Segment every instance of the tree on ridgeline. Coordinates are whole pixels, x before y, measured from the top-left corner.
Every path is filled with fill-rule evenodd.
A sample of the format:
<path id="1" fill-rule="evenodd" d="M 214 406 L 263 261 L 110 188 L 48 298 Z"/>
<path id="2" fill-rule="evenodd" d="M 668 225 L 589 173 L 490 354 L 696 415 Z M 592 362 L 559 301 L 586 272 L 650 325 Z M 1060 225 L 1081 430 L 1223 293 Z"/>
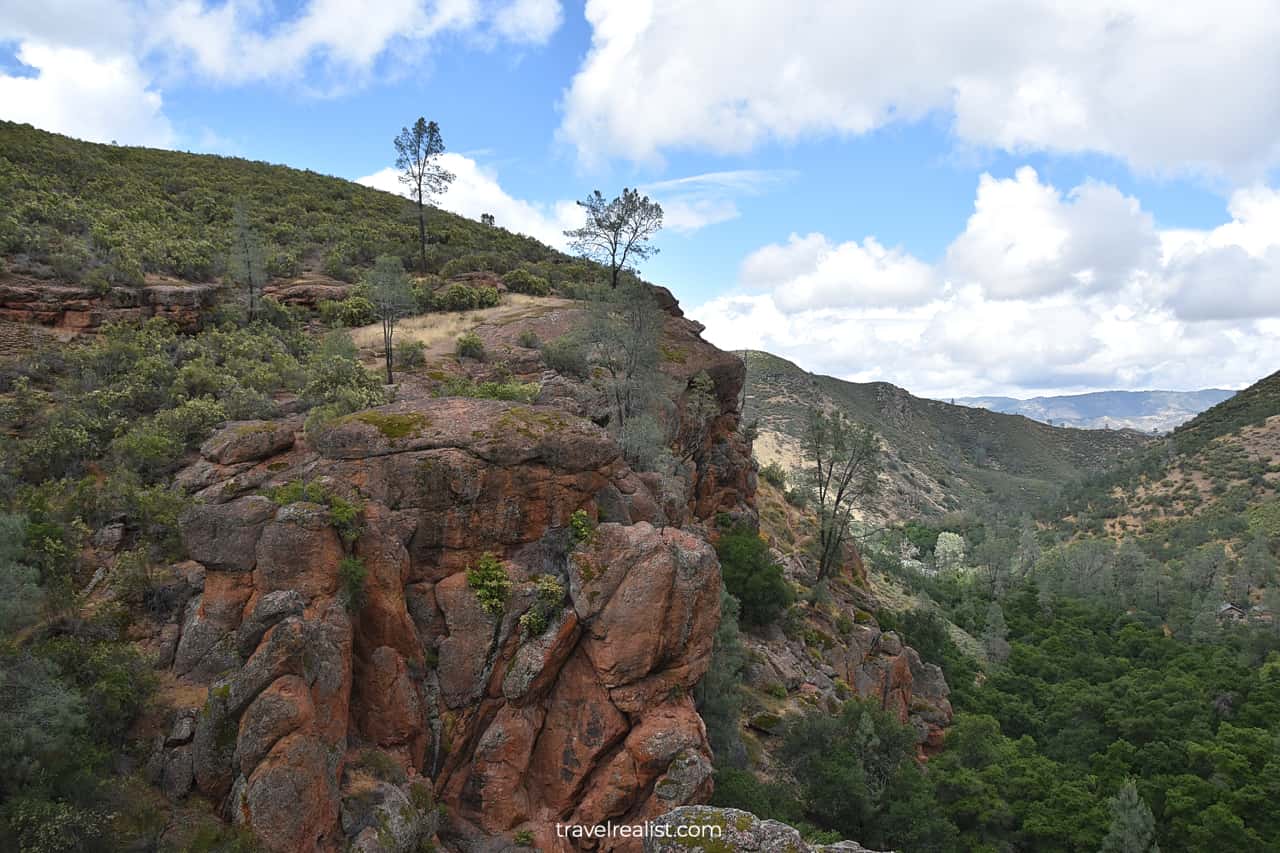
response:
<path id="1" fill-rule="evenodd" d="M 420 116 L 412 127 L 405 127 L 393 142 L 397 151 L 396 167 L 400 170 L 399 181 L 408 187 L 409 193 L 417 208 L 419 232 L 420 271 L 426 273 L 427 258 L 426 253 L 427 239 L 425 206 L 432 199 L 445 191 L 456 176 L 442 167 L 439 160 L 445 149 L 439 127 L 435 121 L 428 122 Z"/>
<path id="2" fill-rule="evenodd" d="M 650 258 L 658 252 L 658 248 L 650 244 L 651 239 L 661 229 L 663 222 L 663 211 L 660 205 L 634 189 L 624 188 L 620 196 L 608 202 L 597 189 L 584 201 L 577 202 L 586 212 L 586 223 L 580 228 L 563 232 L 571 239 L 570 247 L 576 254 L 610 268 L 610 287 L 617 289 L 622 272 L 629 269 L 628 264 Z"/>

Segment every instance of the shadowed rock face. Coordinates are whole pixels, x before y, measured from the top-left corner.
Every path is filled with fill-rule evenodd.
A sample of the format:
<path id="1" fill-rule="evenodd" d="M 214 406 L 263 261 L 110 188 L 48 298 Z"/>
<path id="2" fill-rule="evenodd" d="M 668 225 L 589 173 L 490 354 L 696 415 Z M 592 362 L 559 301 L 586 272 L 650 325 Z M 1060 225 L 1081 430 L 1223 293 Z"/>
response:
<path id="1" fill-rule="evenodd" d="M 202 586 L 183 612 L 173 670 L 183 681 L 209 686 L 208 700 L 195 716 L 194 735 L 171 766 L 189 758 L 195 789 L 219 802 L 228 818 L 249 825 L 271 850 L 375 849 L 370 803 L 399 804 L 397 832 L 378 835 L 392 849 L 409 848 L 434 825 L 410 786 L 424 786 L 449 809 L 451 834 L 498 835 L 529 828 L 543 850 L 572 849 L 554 835 L 555 822 L 601 823 L 644 819 L 710 795 L 712 755 L 690 695 L 709 663 L 719 612 L 720 566 L 696 519 L 717 511 L 747 512 L 754 482 L 748 450 L 731 442 L 737 392 L 730 388 L 718 455 L 682 482 L 683 496 L 658 495 L 626 465 L 608 432 L 560 409 L 454 397 L 394 405 L 348 419 L 308 441 L 264 425 L 232 424 L 205 444 L 201 458 L 177 478 L 199 498 L 181 523 L 188 551 L 204 568 Z M 312 483 L 361 507 L 357 539 L 343 538 L 333 501 L 279 505 L 264 494 L 296 479 Z M 486 552 L 498 558 L 512 586 L 501 607 L 485 607 L 466 574 Z M 374 748 L 398 767 L 397 782 L 364 778 L 360 758 Z M 579 542 L 569 520 L 578 509 L 596 521 L 607 501 L 609 518 Z M 524 626 L 520 617 L 536 609 L 546 617 L 541 632 Z M 539 576 L 554 577 L 563 595 L 538 593 Z M 349 577 L 352 557 L 365 569 L 355 597 Z M 688 524 L 676 528 L 663 504 Z M 600 848 L 639 849 L 624 840 Z"/>

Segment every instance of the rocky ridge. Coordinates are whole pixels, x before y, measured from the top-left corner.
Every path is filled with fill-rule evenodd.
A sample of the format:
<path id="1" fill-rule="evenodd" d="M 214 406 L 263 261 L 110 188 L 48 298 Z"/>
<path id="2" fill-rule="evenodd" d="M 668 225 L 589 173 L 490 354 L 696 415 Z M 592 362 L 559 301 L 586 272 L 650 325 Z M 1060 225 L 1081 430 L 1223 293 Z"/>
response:
<path id="1" fill-rule="evenodd" d="M 527 830 L 544 850 L 557 850 L 554 822 L 636 821 L 710 795 L 711 751 L 690 693 L 707 668 L 719 610 L 719 565 L 701 520 L 721 512 L 750 517 L 754 477 L 748 446 L 736 429 L 741 365 L 697 340 L 697 326 L 673 316 L 671 334 L 705 357 L 686 360 L 713 375 L 722 412 L 683 476 L 632 472 L 609 433 L 589 420 L 590 394 L 569 395 L 578 405 L 528 405 L 454 397 L 412 399 L 354 415 L 309 436 L 297 420 L 231 423 L 210 439 L 176 481 L 197 499 L 180 528 L 190 560 L 175 571 L 172 618 L 149 639 L 160 661 L 181 684 L 208 690 L 203 705 L 177 709 L 149 769 L 171 798 L 200 794 L 216 802 L 227 819 L 246 825 L 272 850 L 409 850 L 436 833 L 452 849 L 470 849 Z M 495 603 L 485 598 L 472 573 L 487 564 L 510 585 Z M 364 578 L 351 581 L 357 560 Z"/>

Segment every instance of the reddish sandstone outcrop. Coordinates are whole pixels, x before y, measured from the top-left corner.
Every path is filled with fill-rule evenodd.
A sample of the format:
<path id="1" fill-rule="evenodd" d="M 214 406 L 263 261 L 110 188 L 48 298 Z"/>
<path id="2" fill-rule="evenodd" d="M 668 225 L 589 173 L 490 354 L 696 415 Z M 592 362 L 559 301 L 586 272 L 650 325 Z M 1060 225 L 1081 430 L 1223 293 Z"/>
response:
<path id="1" fill-rule="evenodd" d="M 201 459 L 179 477 L 199 498 L 181 524 L 188 551 L 204 566 L 203 591 L 189 602 L 174 666 L 184 680 L 211 685 L 189 749 L 196 789 L 218 801 L 229 818 L 250 825 L 271 850 L 373 849 L 368 798 L 399 808 L 400 841 L 416 844 L 428 817 L 394 783 L 365 780 L 355 756 L 378 750 L 414 784 L 428 784 L 450 811 L 449 833 L 503 835 L 528 828 L 544 851 L 573 849 L 551 829 L 556 821 L 635 821 L 705 797 L 710 791 L 710 748 L 689 693 L 707 668 L 719 610 L 719 568 L 714 551 L 697 529 L 652 525 L 666 520 L 644 480 L 628 468 L 608 432 L 555 408 L 448 398 L 394 405 L 341 422 L 306 443 L 284 426 L 231 424 L 203 446 Z M 361 507 L 359 538 L 344 542 L 330 507 L 321 502 L 279 506 L 263 494 L 293 479 L 311 481 Z M 485 609 L 465 573 L 487 551 L 498 557 L 513 586 L 500 613 Z M 564 591 L 539 634 L 526 629 L 519 618 L 537 602 L 536 577 L 555 576 Z M 610 518 L 585 541 L 574 540 L 569 517 L 579 509 L 596 519 L 602 500 L 610 500 Z M 365 570 L 354 597 L 346 567 L 354 557 Z M 750 480 L 729 471 L 706 480 L 749 488 Z"/>
<path id="2" fill-rule="evenodd" d="M 104 293 L 83 285 L 54 282 L 9 274 L 0 276 L 0 320 L 41 325 L 75 332 L 92 331 L 108 322 L 129 321 L 160 317 L 172 320 L 182 329 L 192 331 L 200 328 L 203 313 L 212 307 L 218 287 L 217 283 L 190 283 L 151 276 L 143 287 L 112 287 Z"/>

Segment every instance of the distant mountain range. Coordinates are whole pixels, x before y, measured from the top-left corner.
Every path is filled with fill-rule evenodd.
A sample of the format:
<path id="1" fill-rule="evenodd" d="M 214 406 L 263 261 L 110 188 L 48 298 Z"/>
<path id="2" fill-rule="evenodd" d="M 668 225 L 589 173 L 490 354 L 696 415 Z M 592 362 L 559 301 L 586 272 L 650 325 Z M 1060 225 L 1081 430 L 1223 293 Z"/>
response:
<path id="1" fill-rule="evenodd" d="M 1145 432 L 1167 432 L 1232 396 L 1237 392 L 1223 389 L 1204 389 L 1193 391 L 1107 391 L 1074 395 L 1046 396 L 1023 399 L 999 396 L 956 398 L 954 404 L 987 409 L 1008 414 L 1016 414 L 1056 426 L 1090 429 L 1128 428 Z"/>

